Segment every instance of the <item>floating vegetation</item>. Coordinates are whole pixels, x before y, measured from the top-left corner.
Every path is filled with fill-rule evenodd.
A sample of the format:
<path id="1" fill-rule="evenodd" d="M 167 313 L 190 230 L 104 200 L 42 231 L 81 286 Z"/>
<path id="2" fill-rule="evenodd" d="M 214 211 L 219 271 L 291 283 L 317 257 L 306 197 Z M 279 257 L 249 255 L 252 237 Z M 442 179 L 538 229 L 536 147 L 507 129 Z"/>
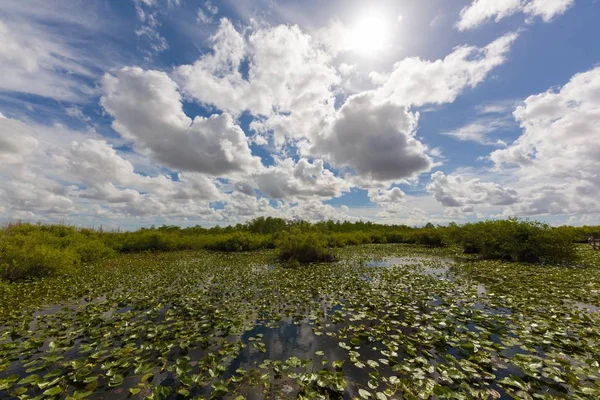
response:
<path id="1" fill-rule="evenodd" d="M 286 268 L 274 264 L 275 251 L 248 253 L 182 252 L 126 255 L 85 268 L 82 274 L 52 277 L 28 282 L 0 283 L 0 398 L 26 399 L 31 398 L 139 398 L 162 399 L 191 398 L 259 399 L 268 398 L 333 399 L 446 399 L 548 399 L 553 398 L 600 399 L 600 255 L 583 246 L 577 249 L 583 268 L 548 266 L 455 258 L 447 250 L 401 245 L 370 245 L 336 250 L 338 262 Z"/>

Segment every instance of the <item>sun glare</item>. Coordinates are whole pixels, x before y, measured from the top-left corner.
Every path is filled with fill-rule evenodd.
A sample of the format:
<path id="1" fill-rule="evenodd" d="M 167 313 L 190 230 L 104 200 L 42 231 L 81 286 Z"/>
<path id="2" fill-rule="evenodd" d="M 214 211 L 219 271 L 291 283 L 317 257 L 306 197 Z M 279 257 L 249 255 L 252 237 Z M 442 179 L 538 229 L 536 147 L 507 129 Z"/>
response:
<path id="1" fill-rule="evenodd" d="M 358 52 L 367 55 L 372 55 L 384 49 L 386 38 L 386 30 L 384 21 L 385 20 L 378 15 L 370 14 L 360 18 L 352 29 L 350 39 L 352 48 Z"/>

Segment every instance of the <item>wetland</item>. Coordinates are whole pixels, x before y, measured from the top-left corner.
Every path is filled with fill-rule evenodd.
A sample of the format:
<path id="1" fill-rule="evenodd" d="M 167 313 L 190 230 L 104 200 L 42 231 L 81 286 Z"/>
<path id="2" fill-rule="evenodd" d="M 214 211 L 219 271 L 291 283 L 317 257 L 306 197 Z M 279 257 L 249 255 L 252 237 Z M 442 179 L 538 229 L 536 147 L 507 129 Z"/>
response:
<path id="1" fill-rule="evenodd" d="M 40 398 L 103 399 L 149 398 L 302 399 L 505 399 L 600 398 L 600 253 L 580 245 L 574 245 L 580 261 L 579 268 L 477 259 L 452 249 L 400 244 L 373 244 L 336 249 L 336 262 L 310 264 L 295 268 L 278 262 L 274 250 L 232 253 L 197 251 L 130 254 L 85 266 L 80 274 L 0 284 L 0 397 L 19 399 Z"/>

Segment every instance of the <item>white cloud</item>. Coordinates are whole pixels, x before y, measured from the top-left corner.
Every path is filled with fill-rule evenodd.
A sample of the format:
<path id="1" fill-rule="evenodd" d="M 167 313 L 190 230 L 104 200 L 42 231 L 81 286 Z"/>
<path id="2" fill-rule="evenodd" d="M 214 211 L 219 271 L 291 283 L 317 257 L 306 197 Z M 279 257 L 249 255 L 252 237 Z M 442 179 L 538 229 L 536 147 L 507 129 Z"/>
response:
<path id="1" fill-rule="evenodd" d="M 296 26 L 280 26 L 264 28 L 251 32 L 247 38 L 236 30 L 229 20 L 222 19 L 219 29 L 212 38 L 213 52 L 202 56 L 195 64 L 181 66 L 176 69 L 174 77 L 181 85 L 185 94 L 205 104 L 209 104 L 236 115 L 247 109 L 253 114 L 268 117 L 253 121 L 252 129 L 263 134 L 274 132 L 277 146 L 283 144 L 286 137 L 300 138 L 309 136 L 321 128 L 320 121 L 333 113 L 334 97 L 331 89 L 341 81 L 337 71 L 330 63 L 332 57 L 310 36 L 304 33 Z M 240 67 L 245 59 L 247 63 L 247 76 L 243 75 Z"/>
<path id="2" fill-rule="evenodd" d="M 31 154 L 36 150 L 39 145 L 39 141 L 33 136 L 31 131 L 27 125 L 19 121 L 2 117 L 0 120 L 0 165 L 13 164 L 21 163 Z"/>
<path id="3" fill-rule="evenodd" d="M 421 106 L 427 104 L 440 104 L 453 102 L 465 89 L 474 87 L 483 81 L 491 71 L 503 63 L 511 46 L 518 36 L 515 32 L 501 37 L 483 48 L 468 46 L 458 47 L 442 60 L 426 61 L 419 58 L 408 58 L 396 63 L 390 76 L 377 90 L 377 94 L 382 98 L 388 99 L 400 105 L 411 106 Z"/>
<path id="4" fill-rule="evenodd" d="M 212 4 L 210 0 L 207 0 L 204 4 L 204 5 L 206 9 L 210 14 L 214 15 L 218 14 L 219 10 L 219 8 L 215 5 Z"/>
<path id="5" fill-rule="evenodd" d="M 528 97 L 522 106 L 518 107 L 513 114 L 523 129 L 523 134 L 507 148 L 494 151 L 489 158 L 500 168 L 513 167 L 526 198 L 513 212 L 530 214 L 591 213 L 600 206 L 600 157 L 600 143 L 598 137 L 600 122 L 600 67 L 589 71 L 575 75 L 568 83 L 558 90 L 552 90 Z"/>
<path id="6" fill-rule="evenodd" d="M 204 10 L 199 8 L 197 11 L 197 15 L 196 19 L 198 24 L 208 24 L 212 22 L 212 16 L 208 15 L 204 12 Z"/>
<path id="7" fill-rule="evenodd" d="M 504 119 L 480 119 L 454 130 L 442 133 L 445 135 L 450 136 L 460 141 L 471 141 L 483 145 L 502 146 L 506 146 L 506 144 L 503 140 L 497 139 L 493 140 L 489 136 L 493 133 L 499 130 L 505 129 L 511 125 Z"/>
<path id="8" fill-rule="evenodd" d="M 102 80 L 103 95 L 101 103 L 108 113 L 114 117 L 113 128 L 127 139 L 132 140 L 137 148 L 143 151 L 147 151 L 158 160 L 171 168 L 210 174 L 217 176 L 238 172 L 248 173 L 261 167 L 260 158 L 252 156 L 245 134 L 229 114 L 225 113 L 205 118 L 197 116 L 192 120 L 183 112 L 181 97 L 176 84 L 165 73 L 156 71 L 145 71 L 139 68 L 125 67 L 111 74 L 106 74 Z"/>
<path id="9" fill-rule="evenodd" d="M 83 122 L 87 123 L 91 122 L 91 117 L 88 116 L 84 114 L 81 108 L 75 105 L 66 108 L 65 109 L 66 114 Z"/>
<path id="10" fill-rule="evenodd" d="M 345 63 L 343 63 L 338 66 L 338 69 L 341 75 L 345 77 L 351 74 L 356 69 L 356 65 L 352 65 Z"/>
<path id="11" fill-rule="evenodd" d="M 213 180 L 203 175 L 195 173 L 180 173 L 177 182 L 164 175 L 148 176 L 137 173 L 131 163 L 119 155 L 110 144 L 103 140 L 91 139 L 89 133 L 65 132 L 62 128 L 27 124 L 13 119 L 1 119 L 0 124 L 0 178 L 0 202 L 4 205 L 1 217 L 15 218 L 20 215 L 43 220 L 50 218 L 59 219 L 76 214 L 81 218 L 99 218 L 104 224 L 106 218 L 112 218 L 116 221 L 129 218 L 153 218 L 159 215 L 166 218 L 220 218 L 216 212 L 210 209 L 208 202 L 227 199 Z"/>
<path id="12" fill-rule="evenodd" d="M 432 162 L 425 153 L 426 147 L 414 137 L 419 115 L 407 111 L 405 107 L 452 102 L 466 87 L 474 87 L 484 79 L 492 69 L 504 62 L 506 55 L 517 34 L 508 34 L 483 48 L 459 47 L 444 59 L 433 62 L 412 58 L 396 63 L 391 74 L 377 74 L 376 82 L 381 86 L 375 90 L 348 97 L 342 108 L 336 112 L 334 105 L 334 93 L 341 81 L 338 71 L 331 65 L 336 51 L 325 44 L 327 36 L 322 32 L 331 32 L 340 22 L 333 21 L 326 30 L 316 32 L 321 36 L 316 40 L 295 26 L 281 26 L 262 28 L 250 32 L 247 37 L 236 30 L 228 20 L 223 19 L 217 32 L 212 38 L 214 52 L 203 56 L 193 65 L 177 67 L 174 76 L 181 85 L 185 94 L 203 103 L 212 105 L 236 115 L 245 109 L 260 117 L 250 124 L 251 129 L 262 136 L 273 135 L 275 147 L 280 147 L 290 140 L 297 141 L 302 154 L 325 159 L 335 167 L 347 167 L 364 179 L 391 182 L 413 178 L 431 168 Z M 351 73 L 354 68 L 346 63 L 338 67 L 341 75 Z M 241 68 L 243 61 L 247 61 L 247 75 Z"/>
<path id="13" fill-rule="evenodd" d="M 479 179 L 465 180 L 461 175 L 445 175 L 443 172 L 439 171 L 431 175 L 431 183 L 427 186 L 427 190 L 433 194 L 434 199 L 440 203 L 445 207 L 452 207 L 461 208 L 463 212 L 473 212 L 473 206 L 478 204 L 496 206 L 504 206 L 515 204 L 518 200 L 518 195 L 516 191 L 491 182 L 483 182 Z"/>
<path id="14" fill-rule="evenodd" d="M 198 8 L 197 13 L 197 17 L 196 19 L 198 24 L 208 24 L 213 22 L 213 18 L 219 11 L 218 7 L 212 4 L 211 1 L 206 1 L 204 4 L 204 8 Z"/>
<path id="15" fill-rule="evenodd" d="M 91 61 L 82 53 L 73 49 L 65 38 L 57 34 L 51 33 L 36 25 L 25 25 L 0 19 L 0 68 L 2 72 L 0 76 L 0 90 L 12 92 L 20 92 L 55 98 L 59 100 L 78 101 L 91 94 L 93 89 L 82 79 L 94 77 L 90 66 Z"/>
<path id="16" fill-rule="evenodd" d="M 316 154 L 322 154 L 335 165 L 349 167 L 357 174 L 371 180 L 382 181 L 397 181 L 411 178 L 430 169 L 433 161 L 425 154 L 426 147 L 414 137 L 418 119 L 418 114 L 411 113 L 403 107 L 388 101 L 378 102 L 373 92 L 366 92 L 350 97 L 339 111 L 329 133 L 316 138 L 311 151 Z"/>
<path id="17" fill-rule="evenodd" d="M 135 67 L 112 69 L 100 80 L 101 105 L 112 118 L 112 128 L 123 137 L 111 143 L 100 138 L 91 130 L 74 133 L 58 126 L 37 126 L 9 119 L 11 125 L 23 124 L 24 134 L 15 139 L 0 137 L 0 202 L 5 213 L 41 216 L 77 214 L 96 220 L 148 221 L 152 219 L 237 222 L 263 215 L 314 220 L 357 218 L 348 208 L 323 204 L 323 200 L 341 196 L 355 186 L 366 188 L 380 218 L 392 221 L 404 217 L 411 221 L 422 220 L 427 213 L 417 201 L 391 185 L 409 180 L 416 183 L 419 176 L 436 165 L 430 156 L 439 157 L 439 151 L 428 149 L 416 135 L 420 115 L 410 107 L 453 102 L 460 94 L 482 82 L 494 68 L 503 63 L 517 34 L 509 34 L 484 47 L 462 46 L 436 62 L 411 57 L 398 62 L 387 72 L 371 72 L 372 90 L 355 94 L 344 89 L 349 78 L 367 80 L 367 74 L 341 56 L 346 46 L 332 40 L 348 33 L 338 20 L 309 35 L 297 26 L 252 25 L 240 30 L 225 18 L 211 39 L 212 49 L 193 64 L 176 67 L 169 73 Z M 155 52 L 167 47 L 159 33 L 162 0 L 137 0 L 138 34 L 149 37 Z M 481 181 L 464 181 L 476 190 L 489 193 L 467 199 L 447 188 L 466 210 L 474 204 L 500 204 L 501 190 Z M 188 116 L 184 111 L 183 97 L 218 111 L 208 118 Z M 254 143 L 271 152 L 275 164 L 266 168 L 252 153 L 248 143 Z M 249 132 L 243 132 L 237 119 L 246 110 L 253 116 Z M 72 118 L 90 121 L 79 106 L 69 106 L 63 109 Z M 200 10 L 208 22 L 220 11 L 208 1 Z M 131 144 L 136 152 L 122 152 L 115 149 L 115 142 Z M 25 195 L 32 185 L 37 201 Z M 8 169 L 2 160 L 10 160 L 14 168 Z M 211 201 L 219 201 L 219 209 L 211 208 Z M 177 178 L 171 178 L 172 171 L 181 171 Z"/>
<path id="18" fill-rule="evenodd" d="M 324 167 L 323 161 L 318 159 L 311 162 L 306 159 L 302 158 L 296 163 L 289 157 L 283 160 L 277 160 L 275 165 L 266 169 L 253 177 L 258 189 L 272 198 L 277 199 L 284 199 L 292 201 L 313 197 L 317 197 L 326 199 L 334 197 L 338 197 L 349 190 L 348 183 L 341 178 L 337 177 L 329 170 Z"/>
<path id="19" fill-rule="evenodd" d="M 168 41 L 157 31 L 156 27 L 149 25 L 143 25 L 135 30 L 135 34 L 140 38 L 144 38 L 149 41 L 152 53 L 148 52 L 147 55 L 150 56 L 154 53 L 159 53 L 164 51 L 169 48 Z"/>
<path id="20" fill-rule="evenodd" d="M 396 203 L 401 202 L 405 200 L 405 194 L 399 187 L 394 187 L 388 190 L 374 189 L 368 190 L 369 199 L 374 203 Z"/>
<path id="21" fill-rule="evenodd" d="M 503 100 L 485 103 L 474 107 L 478 114 L 484 115 L 489 114 L 511 114 L 514 110 L 520 103 L 518 100 L 509 99 Z"/>
<path id="22" fill-rule="evenodd" d="M 139 39 L 146 39 L 144 45 L 148 46 L 151 50 L 143 49 L 147 60 L 149 60 L 158 53 L 163 52 L 169 48 L 168 40 L 160 34 L 159 29 L 161 24 L 159 19 L 164 10 L 160 8 L 158 0 L 133 0 L 139 23 L 138 27 L 134 30 Z M 180 5 L 180 0 L 167 0 L 167 6 L 171 7 Z"/>
<path id="23" fill-rule="evenodd" d="M 544 22 L 548 22 L 557 16 L 562 14 L 573 5 L 574 0 L 505 0 L 501 1 L 495 0 L 473 0 L 472 4 L 462 9 L 460 15 L 460 19 L 456 26 L 461 31 L 475 28 L 486 22 L 494 19 L 496 23 L 507 17 L 520 12 L 526 14 L 530 21 L 535 17 L 541 17 Z"/>
<path id="24" fill-rule="evenodd" d="M 575 0 L 533 0 L 526 3 L 524 8 L 524 12 L 531 17 L 541 17 L 544 22 L 549 22 L 557 16 L 564 14 L 574 3 Z"/>

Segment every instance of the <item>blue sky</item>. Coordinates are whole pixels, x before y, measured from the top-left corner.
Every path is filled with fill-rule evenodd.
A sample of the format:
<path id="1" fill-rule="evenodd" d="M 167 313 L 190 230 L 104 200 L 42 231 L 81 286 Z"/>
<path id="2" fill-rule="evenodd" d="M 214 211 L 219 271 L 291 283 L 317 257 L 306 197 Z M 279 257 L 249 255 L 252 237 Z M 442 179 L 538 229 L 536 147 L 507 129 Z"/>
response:
<path id="1" fill-rule="evenodd" d="M 382 1 L 306 1 L 76 0 L 32 1 L 4 0 L 0 10 L 0 220 L 65 221 L 79 225 L 133 228 L 155 224 L 200 225 L 233 224 L 263 215 L 312 220 L 341 219 L 420 225 L 430 221 L 440 224 L 516 216 L 577 225 L 600 223 L 600 90 L 599 3 L 595 0 L 542 0 Z"/>

